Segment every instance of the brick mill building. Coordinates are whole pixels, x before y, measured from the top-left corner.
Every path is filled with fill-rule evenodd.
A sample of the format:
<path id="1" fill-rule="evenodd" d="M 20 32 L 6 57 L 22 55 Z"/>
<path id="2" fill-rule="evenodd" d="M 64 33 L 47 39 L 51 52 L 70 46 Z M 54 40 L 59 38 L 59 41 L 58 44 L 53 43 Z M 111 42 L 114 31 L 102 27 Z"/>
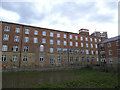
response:
<path id="1" fill-rule="evenodd" d="M 107 66 L 117 66 L 120 62 L 120 36 L 115 36 L 117 37 L 114 37 L 107 39 L 104 40 L 98 44 L 99 46 L 98 45 L 99 49 L 99 57 L 102 65 L 102 62 L 106 61 Z"/>
<path id="2" fill-rule="evenodd" d="M 1 39 L 0 42 L 0 48 L 1 52 L 0 53 L 2 57 L 1 60 L 2 64 L 7 67 L 26 67 L 24 66 L 31 67 L 44 67 L 59 66 L 78 65 L 86 65 L 91 63 L 92 62 L 94 64 L 99 64 L 98 46 L 97 44 L 99 43 L 106 38 L 107 38 L 107 34 L 105 37 L 95 36 L 94 34 L 90 35 L 89 34 L 89 30 L 85 29 L 83 29 L 79 30 L 79 33 L 75 33 L 57 30 L 50 29 L 32 26 L 19 24 L 8 22 L 1 21 L 0 34 Z"/>

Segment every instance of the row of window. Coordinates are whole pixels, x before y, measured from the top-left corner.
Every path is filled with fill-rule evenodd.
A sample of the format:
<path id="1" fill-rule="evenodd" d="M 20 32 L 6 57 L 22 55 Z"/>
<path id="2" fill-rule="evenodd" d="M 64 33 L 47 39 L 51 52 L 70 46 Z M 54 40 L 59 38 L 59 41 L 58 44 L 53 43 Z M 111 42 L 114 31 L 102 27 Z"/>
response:
<path id="1" fill-rule="evenodd" d="M 82 62 L 83 61 L 87 60 L 87 62 L 90 62 L 90 59 L 93 63 L 95 60 L 95 58 L 93 57 L 89 58 L 91 57 L 87 57 L 85 60 L 85 57 L 81 57 Z M 79 61 L 79 57 L 76 57 L 75 59 L 72 57 L 70 57 L 70 62 L 74 62 L 74 61 L 78 62 Z M 54 64 L 55 62 L 55 60 L 53 56 L 51 56 L 50 59 L 50 64 Z M 10 62 L 14 62 L 17 61 L 17 57 L 15 54 L 12 58 L 12 61 Z M 2 55 L 2 60 L 3 62 L 7 60 L 7 59 L 6 55 Z M 23 56 L 23 62 L 27 62 L 28 60 L 27 56 Z M 61 57 L 59 56 L 57 56 L 57 62 L 61 62 Z M 63 56 L 63 60 L 66 64 L 67 60 L 67 56 L 65 56 L 64 58 Z M 40 62 L 44 61 L 44 60 L 43 56 L 40 56 Z M 111 63 L 113 63 L 113 59 L 111 58 L 109 58 L 109 63 L 113 64 Z M 99 60 L 99 58 L 96 58 L 97 63 Z M 102 60 L 101 58 L 101 62 L 104 62 L 103 58 Z M 120 57 L 118 60 L 120 64 Z"/>
<path id="2" fill-rule="evenodd" d="M 14 41 L 17 42 L 19 42 L 20 37 L 19 36 L 15 36 L 15 37 Z M 46 43 L 46 39 L 44 37 L 42 40 L 43 45 L 44 44 Z M 25 42 L 29 42 L 29 37 L 25 37 Z M 34 43 L 38 43 L 38 38 L 34 38 Z M 61 44 L 60 40 L 57 40 L 57 45 L 60 45 Z M 50 44 L 53 44 L 54 42 L 52 38 L 50 41 Z M 63 45 L 67 45 L 67 41 L 63 41 Z M 70 46 L 73 46 L 73 42 L 71 40 L 70 42 Z M 78 47 L 78 42 L 75 42 L 75 46 Z M 4 41 L 5 40 L 8 40 L 8 37 L 7 39 L 5 35 Z M 81 47 L 83 47 L 83 43 L 81 43 Z M 88 43 L 86 43 L 86 47 L 88 47 Z M 91 44 L 91 48 L 93 48 L 93 44 Z M 97 48 L 97 44 L 95 44 L 96 49 Z"/>
<path id="3" fill-rule="evenodd" d="M 3 30 L 9 32 L 10 31 L 10 27 L 6 26 L 5 25 L 5 30 Z M 15 31 L 16 33 L 20 33 L 20 28 L 16 28 Z M 29 29 L 25 29 L 25 34 L 29 34 L 30 30 Z M 34 30 L 34 35 L 38 35 L 38 30 Z M 42 33 L 42 36 L 46 36 L 46 32 L 44 30 Z M 53 32 L 50 32 L 50 37 L 54 37 L 54 36 Z M 60 38 L 60 33 L 57 33 L 57 38 Z M 4 37 L 7 38 L 10 36 L 6 34 L 5 33 Z M 63 38 L 67 38 L 67 35 L 65 34 L 64 33 Z M 71 39 L 73 39 L 73 36 L 71 35 L 68 37 Z M 75 36 L 75 40 L 78 40 L 78 36 Z M 88 41 L 88 37 L 85 37 L 85 41 Z M 82 35 L 80 38 L 81 42 L 83 39 Z M 93 40 L 93 38 L 90 38 L 91 43 Z M 95 37 L 94 41 L 97 42 L 97 39 Z M 99 43 L 101 40 L 102 39 L 99 39 Z"/>
<path id="4" fill-rule="evenodd" d="M 79 49 L 74 49 L 76 50 L 72 49 L 69 49 L 69 53 L 73 54 L 75 50 L 76 55 L 77 54 L 79 54 L 80 51 L 81 53 L 82 54 L 84 54 L 85 50 L 84 49 L 80 49 L 80 50 L 79 52 Z M 67 48 L 62 48 L 64 49 L 58 48 L 57 49 L 57 53 L 63 53 L 61 52 L 66 53 L 67 53 Z M 13 46 L 12 50 L 15 52 L 18 51 L 19 46 L 18 48 L 18 46 Z M 8 47 L 7 45 L 3 45 L 2 50 L 3 51 L 7 51 Z M 28 52 L 29 51 L 29 47 L 28 46 L 24 46 L 24 52 Z M 40 51 L 44 51 L 44 45 L 40 45 Z M 50 53 L 53 53 L 53 48 L 50 48 Z M 95 52 L 95 51 L 91 50 L 91 54 L 94 54 Z M 86 50 L 86 54 L 89 54 L 89 50 Z M 98 51 L 97 52 L 96 50 L 96 55 L 98 55 Z"/>
<path id="5" fill-rule="evenodd" d="M 109 58 L 108 61 L 109 59 L 109 63 L 113 64 L 113 58 Z M 118 58 L 118 63 L 120 63 L 120 58 Z M 101 59 L 101 62 L 104 62 L 104 59 Z"/>
<path id="6" fill-rule="evenodd" d="M 87 62 L 90 62 L 90 58 L 92 62 L 93 61 L 94 63 L 95 59 L 94 57 L 89 58 L 91 57 L 87 57 L 86 61 L 87 59 Z M 18 58 L 15 54 L 12 58 L 12 61 L 10 62 L 14 62 L 17 61 L 17 57 Z M 50 59 L 50 63 L 55 63 L 55 60 L 53 56 L 51 56 Z M 2 55 L 2 60 L 4 63 L 7 59 L 6 55 Z M 28 57 L 27 56 L 23 56 L 23 61 L 26 62 L 28 61 Z M 61 57 L 59 56 L 57 56 L 57 62 L 61 62 Z M 66 62 L 67 62 L 67 56 L 65 56 L 64 58 L 63 56 L 63 61 Z M 44 60 L 43 56 L 40 56 L 40 62 L 44 61 Z M 74 59 L 71 55 L 70 60 L 71 63 L 72 61 L 73 63 Z M 79 57 L 76 57 L 75 60 L 77 63 L 79 61 Z M 85 61 L 85 57 L 81 57 L 81 60 L 84 61 Z M 99 61 L 99 58 L 96 58 L 97 61 Z"/>
<path id="7" fill-rule="evenodd" d="M 9 39 L 9 35 L 8 34 L 4 34 L 4 38 L 3 39 L 4 41 L 8 41 Z M 14 42 L 19 42 L 20 38 L 21 37 L 16 35 L 14 39 Z M 28 43 L 29 41 L 29 37 L 25 37 L 24 40 L 24 42 Z M 35 37 L 34 39 L 34 43 L 38 43 L 38 38 Z M 46 39 L 44 37 L 42 40 L 42 43 L 46 43 Z M 50 42 L 53 42 L 53 40 L 50 40 Z M 97 40 L 97 39 L 96 38 L 96 40 Z M 65 40 L 65 42 L 66 42 L 66 41 Z"/>
<path id="8" fill-rule="evenodd" d="M 117 40 L 116 42 L 116 46 L 120 46 L 120 41 Z M 111 42 L 107 43 L 107 47 L 112 47 L 111 43 L 109 43 Z M 104 44 L 99 45 L 102 47 L 104 47 Z"/>
<path id="9" fill-rule="evenodd" d="M 113 53 L 113 51 L 112 50 L 108 50 L 108 55 L 112 55 Z M 117 54 L 120 55 L 120 49 L 117 49 Z M 101 55 L 105 55 L 105 51 L 103 51 L 102 50 Z"/>
<path id="10" fill-rule="evenodd" d="M 120 46 L 120 41 L 116 41 L 116 46 Z M 107 43 L 107 45 L 108 47 L 112 47 L 111 43 Z"/>

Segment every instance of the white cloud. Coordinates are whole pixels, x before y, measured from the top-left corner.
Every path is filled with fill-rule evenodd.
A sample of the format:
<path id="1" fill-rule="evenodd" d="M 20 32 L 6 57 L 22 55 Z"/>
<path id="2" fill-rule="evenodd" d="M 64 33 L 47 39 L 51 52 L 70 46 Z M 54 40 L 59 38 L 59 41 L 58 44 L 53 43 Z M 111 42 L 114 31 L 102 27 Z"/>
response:
<path id="1" fill-rule="evenodd" d="M 18 14 L 19 12 L 16 13 L 15 9 L 14 11 L 9 11 L 4 9 L 3 8 L 1 12 L 3 12 L 0 14 L 0 17 L 2 17 L 2 19 L 4 19 L 5 21 L 12 21 L 13 22 L 19 21 L 21 19 L 21 17 L 23 18 L 22 20 L 26 21 L 26 22 L 23 22 L 27 24 L 34 25 L 34 26 L 44 27 L 45 28 L 57 29 L 57 30 L 61 30 L 61 31 L 75 32 L 75 33 L 78 33 L 78 30 L 82 28 L 85 28 L 90 30 L 90 34 L 95 31 L 96 28 L 96 31 L 107 31 L 108 32 L 108 35 L 109 37 L 113 37 L 118 35 L 118 24 L 117 24 L 117 21 L 118 21 L 118 11 L 117 11 L 117 8 L 113 8 L 113 9 L 111 9 L 111 6 L 107 6 L 107 4 L 109 2 L 118 2 L 116 0 L 31 0 L 27 2 L 32 2 L 32 4 L 27 6 L 28 9 L 26 9 L 27 10 L 25 14 L 20 15 L 22 13 Z M 90 9 L 91 11 L 90 12 L 88 7 L 84 7 L 84 8 L 80 7 L 81 5 L 85 5 L 92 2 L 96 2 L 95 6 L 91 6 L 92 10 Z M 32 16 L 29 16 L 29 14 L 27 14 L 28 11 Z M 25 15 L 27 14 L 27 19 L 29 19 L 29 20 L 25 20 L 26 19 L 26 16 Z M 70 2 L 74 4 L 71 4 L 71 6 L 70 6 L 70 3 L 67 2 Z M 13 3 L 14 7 L 18 8 Z M 29 6 L 32 7 L 32 10 L 30 10 L 31 8 L 29 8 Z M 69 10 L 74 10 L 74 11 L 68 11 L 68 8 Z M 32 11 L 34 9 L 35 13 Z M 22 0 L 26 2 L 26 0 Z M 64 4 L 64 3 L 67 3 L 67 4 Z M 20 8 L 20 5 L 19 5 L 19 8 Z M 64 6 L 64 5 L 67 5 L 67 6 Z M 71 12 L 74 12 L 74 13 L 71 13 Z M 86 8 L 88 9 L 87 11 Z M 25 4 L 23 6 L 27 4 Z M 21 10 L 23 10 L 22 8 Z M 63 10 L 66 9 L 66 10 Z M 91 20 L 88 20 L 91 19 Z M 19 9 L 18 10 L 19 11 Z"/>
<path id="2" fill-rule="evenodd" d="M 17 13 L 10 11 L 8 11 L 0 7 L 0 20 L 10 21 L 15 22 L 19 21 L 20 17 Z"/>

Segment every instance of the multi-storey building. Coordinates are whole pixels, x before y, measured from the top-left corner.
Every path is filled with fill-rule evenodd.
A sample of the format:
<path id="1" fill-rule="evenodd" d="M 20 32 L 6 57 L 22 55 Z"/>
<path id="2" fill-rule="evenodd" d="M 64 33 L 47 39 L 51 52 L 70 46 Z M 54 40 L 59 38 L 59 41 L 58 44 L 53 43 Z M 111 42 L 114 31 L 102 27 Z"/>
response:
<path id="1" fill-rule="evenodd" d="M 19 24 L 1 21 L 1 26 L 0 33 L 3 35 L 0 35 L 1 36 L 1 40 L 0 41 L 2 56 L 1 60 L 3 65 L 7 67 L 15 66 L 16 67 L 30 66 L 31 67 L 43 67 L 58 66 L 77 65 L 86 65 L 90 63 L 91 62 L 93 62 L 93 64 L 97 64 L 99 63 L 98 52 L 98 48 L 97 44 L 103 40 L 104 38 L 88 35 L 88 29 L 85 35 L 85 29 L 83 32 L 80 30 L 80 32 L 79 33 L 75 33 L 57 30 L 50 29 L 32 26 Z M 83 33 L 84 31 L 84 34 L 81 34 L 81 31 Z"/>
<path id="2" fill-rule="evenodd" d="M 116 36 L 116 37 L 111 38 L 103 40 L 103 41 L 98 44 L 99 46 L 98 45 L 99 49 L 99 56 L 101 63 L 101 64 L 105 62 L 106 62 L 106 65 L 109 66 L 118 66 L 118 65 L 120 62 L 120 36 Z"/>

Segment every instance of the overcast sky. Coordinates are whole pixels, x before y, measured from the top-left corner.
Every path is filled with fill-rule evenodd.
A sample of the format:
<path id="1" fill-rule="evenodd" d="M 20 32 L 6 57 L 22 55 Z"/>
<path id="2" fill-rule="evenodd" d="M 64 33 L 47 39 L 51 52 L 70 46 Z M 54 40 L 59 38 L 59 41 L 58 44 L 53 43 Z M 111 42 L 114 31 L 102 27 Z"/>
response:
<path id="1" fill-rule="evenodd" d="M 73 32 L 78 33 L 78 30 L 82 28 L 89 29 L 90 33 L 90 34 L 96 30 L 97 31 L 107 31 L 108 33 L 108 38 L 113 37 L 118 35 L 118 1 L 116 0 L 23 0 L 2 0 L 2 2 L 0 2 L 1 7 L 0 8 L 0 20 L 7 21 L 11 22 L 24 24 L 36 26 L 46 28 L 54 29 L 64 31 Z"/>

